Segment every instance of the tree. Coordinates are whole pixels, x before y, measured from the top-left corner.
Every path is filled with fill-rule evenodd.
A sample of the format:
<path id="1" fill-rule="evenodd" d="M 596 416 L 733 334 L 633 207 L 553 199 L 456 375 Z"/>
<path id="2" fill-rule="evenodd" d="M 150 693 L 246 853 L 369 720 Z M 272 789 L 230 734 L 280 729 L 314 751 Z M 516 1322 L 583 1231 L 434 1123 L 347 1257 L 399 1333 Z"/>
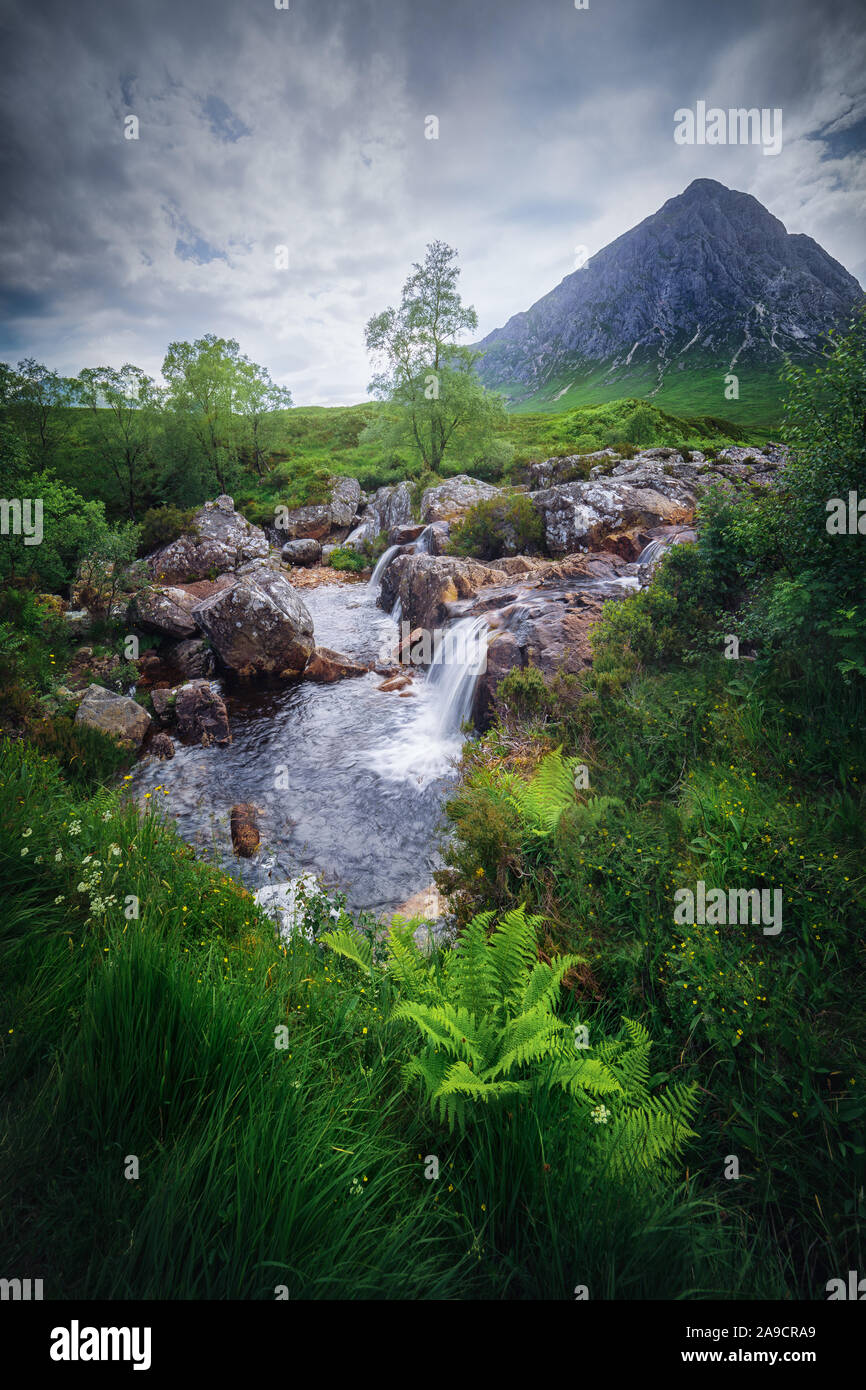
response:
<path id="1" fill-rule="evenodd" d="M 124 509 L 132 521 L 136 519 L 136 508 L 150 499 L 149 493 L 154 477 L 153 442 L 158 416 L 159 393 L 152 378 L 139 368 L 126 363 L 120 370 L 108 367 L 88 368 L 81 372 L 76 382 L 78 398 L 91 410 L 96 444 L 100 459 L 114 474 L 122 495 Z"/>
<path id="2" fill-rule="evenodd" d="M 183 417 L 197 449 L 222 492 L 227 492 L 238 475 L 243 453 L 247 450 L 257 471 L 263 472 L 267 444 L 270 438 L 268 427 L 270 412 L 291 405 L 290 393 L 272 382 L 266 370 L 241 355 L 237 341 L 224 339 L 208 334 L 193 343 L 175 342 L 170 344 L 161 370 L 168 383 L 168 402 L 178 417 Z"/>
<path id="3" fill-rule="evenodd" d="M 477 330 L 477 316 L 473 308 L 464 306 L 457 289 L 456 251 L 439 241 L 429 244 L 423 264 L 416 263 L 403 288 L 400 307 L 388 309 L 370 319 L 366 327 L 366 347 L 381 367 L 368 389 L 387 405 L 378 419 L 371 423 L 363 437 L 393 449 L 408 444 L 416 453 L 423 469 L 438 473 L 446 452 L 460 443 L 474 452 L 489 446 L 496 421 L 505 411 L 500 397 L 486 391 L 473 370 L 482 353 L 457 343 L 458 335 Z"/>
<path id="4" fill-rule="evenodd" d="M 239 343 L 209 334 L 193 343 L 174 342 L 169 345 L 162 367 L 162 373 L 168 383 L 168 403 L 178 415 L 184 417 L 190 434 L 223 493 L 227 492 L 237 459 L 237 450 L 232 413 L 232 382 L 239 354 Z"/>
<path id="5" fill-rule="evenodd" d="M 31 460 L 38 466 L 45 467 L 51 462 L 59 446 L 66 441 L 70 433 L 69 409 L 75 402 L 75 383 L 50 370 L 31 357 L 18 362 L 16 372 L 4 364 L 0 380 L 0 407 L 11 416 L 25 438 Z"/>
<path id="6" fill-rule="evenodd" d="M 242 448 L 250 463 L 252 470 L 262 477 L 267 471 L 267 458 L 273 447 L 280 421 L 276 413 L 292 406 L 291 391 L 273 382 L 266 369 L 243 357 L 238 360 L 233 406 L 242 423 Z"/>

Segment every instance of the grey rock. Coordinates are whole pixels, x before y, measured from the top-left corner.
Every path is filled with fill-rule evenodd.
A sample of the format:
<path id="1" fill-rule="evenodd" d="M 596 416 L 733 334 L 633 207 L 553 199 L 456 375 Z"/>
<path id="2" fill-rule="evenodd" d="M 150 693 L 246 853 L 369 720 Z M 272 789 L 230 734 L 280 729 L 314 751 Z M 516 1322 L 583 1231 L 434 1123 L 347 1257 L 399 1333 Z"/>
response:
<path id="1" fill-rule="evenodd" d="M 90 684 L 75 715 L 75 722 L 98 730 L 136 748 L 140 747 L 152 721 L 147 712 L 131 698 L 114 692 L 96 684 Z"/>
<path id="2" fill-rule="evenodd" d="M 240 569 L 234 584 L 202 601 L 194 610 L 195 621 L 207 635 L 225 665 L 243 674 L 294 677 L 301 675 L 314 648 L 312 617 L 286 577 L 262 564 L 252 564 Z"/>
<path id="3" fill-rule="evenodd" d="M 322 548 L 318 541 L 311 538 L 302 538 L 288 541 L 283 546 L 281 552 L 281 558 L 284 563 L 301 567 L 313 565 L 319 561 L 322 555 Z"/>

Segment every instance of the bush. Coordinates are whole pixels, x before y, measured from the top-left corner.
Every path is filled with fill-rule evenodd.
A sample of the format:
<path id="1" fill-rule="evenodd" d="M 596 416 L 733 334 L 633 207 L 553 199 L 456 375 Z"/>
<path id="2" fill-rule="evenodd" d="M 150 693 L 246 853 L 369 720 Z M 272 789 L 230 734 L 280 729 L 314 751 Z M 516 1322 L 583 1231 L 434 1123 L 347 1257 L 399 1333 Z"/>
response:
<path id="1" fill-rule="evenodd" d="M 366 570 L 370 567 L 368 560 L 362 555 L 350 548 L 344 547 L 338 547 L 331 553 L 329 562 L 331 567 L 339 571 L 344 571 L 359 574 Z"/>
<path id="2" fill-rule="evenodd" d="M 501 556 L 544 552 L 544 526 L 540 516 L 526 496 L 519 495 L 489 498 L 475 504 L 452 532 L 448 553 L 486 560 L 496 559 Z"/>
<path id="3" fill-rule="evenodd" d="M 138 556 L 143 557 L 177 539 L 183 534 L 196 534 L 196 529 L 193 522 L 196 508 L 184 509 L 170 505 L 148 509 L 143 515 L 140 524 L 140 534 L 137 549 Z"/>

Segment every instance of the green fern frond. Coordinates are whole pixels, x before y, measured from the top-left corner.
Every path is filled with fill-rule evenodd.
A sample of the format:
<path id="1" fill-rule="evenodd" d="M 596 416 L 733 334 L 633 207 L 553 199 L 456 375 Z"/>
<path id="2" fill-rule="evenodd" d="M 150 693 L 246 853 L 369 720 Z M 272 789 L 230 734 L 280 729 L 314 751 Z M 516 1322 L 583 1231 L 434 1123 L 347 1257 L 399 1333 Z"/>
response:
<path id="1" fill-rule="evenodd" d="M 341 930 L 321 934 L 319 939 L 327 946 L 338 954 L 352 961 L 368 972 L 372 969 L 372 948 L 369 942 L 352 931 Z"/>
<path id="2" fill-rule="evenodd" d="M 585 958 L 575 955 L 565 955 L 555 959 L 552 963 L 537 962 L 533 967 L 525 987 L 521 1004 L 523 1010 L 531 1010 L 538 1004 L 543 1002 L 552 1007 L 557 1001 L 563 978 L 571 967 L 585 963 Z"/>

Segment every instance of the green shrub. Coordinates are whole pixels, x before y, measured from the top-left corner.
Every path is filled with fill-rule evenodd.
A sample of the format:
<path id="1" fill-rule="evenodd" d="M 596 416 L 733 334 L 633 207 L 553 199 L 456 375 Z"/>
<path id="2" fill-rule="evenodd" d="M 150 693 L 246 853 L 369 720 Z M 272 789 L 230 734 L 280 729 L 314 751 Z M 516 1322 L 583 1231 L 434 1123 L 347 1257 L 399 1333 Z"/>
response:
<path id="1" fill-rule="evenodd" d="M 197 534 L 193 521 L 196 512 L 195 508 L 184 509 L 171 505 L 148 509 L 142 516 L 140 524 L 141 529 L 137 547 L 137 554 L 142 557 L 176 540 L 183 534 Z"/>
<path id="2" fill-rule="evenodd" d="M 330 555 L 329 564 L 333 569 L 359 574 L 370 568 L 368 560 L 362 555 L 350 548 L 344 547 L 337 547 Z"/>
<path id="3" fill-rule="evenodd" d="M 484 499 L 470 508 L 463 519 L 452 531 L 448 553 L 489 560 L 508 555 L 539 553 L 544 551 L 544 526 L 541 517 L 525 494 Z"/>

